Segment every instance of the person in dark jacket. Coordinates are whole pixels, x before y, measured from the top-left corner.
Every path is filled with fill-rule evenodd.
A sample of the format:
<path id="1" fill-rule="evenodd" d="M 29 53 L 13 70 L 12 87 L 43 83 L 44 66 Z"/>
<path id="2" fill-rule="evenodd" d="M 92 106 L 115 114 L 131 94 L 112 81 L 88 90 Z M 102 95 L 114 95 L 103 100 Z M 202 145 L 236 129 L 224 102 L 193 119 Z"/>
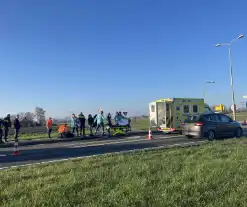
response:
<path id="1" fill-rule="evenodd" d="M 95 127 L 96 129 L 97 124 L 98 123 L 94 122 L 93 127 Z M 97 116 L 97 114 L 95 114 L 93 118 L 95 120 Z"/>
<path id="2" fill-rule="evenodd" d="M 10 114 L 8 114 L 4 119 L 3 121 L 4 125 L 3 123 L 4 129 L 4 141 L 7 142 L 8 141 L 8 137 L 9 129 L 12 125 L 10 118 Z"/>
<path id="3" fill-rule="evenodd" d="M 14 121 L 14 125 L 15 135 L 15 142 L 18 142 L 18 139 L 21 126 L 19 118 L 19 115 L 17 115 Z"/>
<path id="4" fill-rule="evenodd" d="M 108 126 L 112 127 L 110 126 L 112 126 L 112 119 L 111 121 L 112 118 L 110 113 L 108 113 L 107 118 Z"/>
<path id="5" fill-rule="evenodd" d="M 81 136 L 85 137 L 85 117 L 82 112 L 81 112 L 78 117 L 78 123 L 80 137 Z"/>
<path id="6" fill-rule="evenodd" d="M 2 137 L 3 135 L 3 121 L 4 120 L 0 119 L 0 144 L 3 143 Z"/>
<path id="7" fill-rule="evenodd" d="M 93 134 L 93 130 L 92 132 L 94 124 L 94 119 L 90 113 L 88 116 L 88 123 L 90 134 L 91 137 Z"/>

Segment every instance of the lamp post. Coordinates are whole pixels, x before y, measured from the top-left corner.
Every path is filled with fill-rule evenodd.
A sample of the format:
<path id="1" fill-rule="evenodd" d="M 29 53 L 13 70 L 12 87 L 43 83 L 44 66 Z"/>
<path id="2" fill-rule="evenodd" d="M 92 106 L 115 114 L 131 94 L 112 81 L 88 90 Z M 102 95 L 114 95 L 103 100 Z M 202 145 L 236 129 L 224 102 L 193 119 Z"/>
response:
<path id="1" fill-rule="evenodd" d="M 206 88 L 207 84 L 214 84 L 216 82 L 214 81 L 209 81 L 205 82 L 205 83 L 203 95 L 204 101 L 205 103 L 206 93 Z"/>
<path id="2" fill-rule="evenodd" d="M 231 47 L 232 43 L 233 43 L 237 40 L 242 38 L 245 36 L 243 34 L 239 35 L 239 36 L 228 43 L 223 43 L 214 45 L 217 47 L 222 46 L 228 46 L 228 51 L 230 66 L 230 76 L 231 86 L 232 100 L 232 104 L 233 116 L 234 122 L 236 119 L 236 112 L 235 97 L 234 93 L 233 78 L 233 73 L 231 51 Z"/>

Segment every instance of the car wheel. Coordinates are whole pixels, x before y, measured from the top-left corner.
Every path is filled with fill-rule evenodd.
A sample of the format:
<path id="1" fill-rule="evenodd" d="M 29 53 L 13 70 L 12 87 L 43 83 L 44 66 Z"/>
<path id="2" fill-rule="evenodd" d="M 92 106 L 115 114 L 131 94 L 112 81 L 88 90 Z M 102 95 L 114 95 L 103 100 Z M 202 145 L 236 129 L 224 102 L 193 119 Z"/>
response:
<path id="1" fill-rule="evenodd" d="M 235 137 L 238 138 L 240 138 L 242 136 L 243 132 L 241 128 L 237 128 L 235 133 Z"/>
<path id="2" fill-rule="evenodd" d="M 211 130 L 209 131 L 208 132 L 208 136 L 207 136 L 209 141 L 213 141 L 215 138 L 215 132 Z"/>

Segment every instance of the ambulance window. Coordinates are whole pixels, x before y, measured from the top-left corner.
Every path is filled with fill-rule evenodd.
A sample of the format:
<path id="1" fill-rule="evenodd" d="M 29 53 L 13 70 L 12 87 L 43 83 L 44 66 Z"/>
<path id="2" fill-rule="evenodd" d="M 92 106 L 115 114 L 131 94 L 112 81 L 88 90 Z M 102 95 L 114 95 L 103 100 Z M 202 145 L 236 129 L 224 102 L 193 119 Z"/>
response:
<path id="1" fill-rule="evenodd" d="M 193 105 L 193 113 L 198 113 L 198 105 Z"/>
<path id="2" fill-rule="evenodd" d="M 151 112 L 155 112 L 155 106 L 153 104 L 151 107 Z"/>
<path id="3" fill-rule="evenodd" d="M 189 105 L 184 105 L 183 109 L 184 113 L 189 113 Z"/>

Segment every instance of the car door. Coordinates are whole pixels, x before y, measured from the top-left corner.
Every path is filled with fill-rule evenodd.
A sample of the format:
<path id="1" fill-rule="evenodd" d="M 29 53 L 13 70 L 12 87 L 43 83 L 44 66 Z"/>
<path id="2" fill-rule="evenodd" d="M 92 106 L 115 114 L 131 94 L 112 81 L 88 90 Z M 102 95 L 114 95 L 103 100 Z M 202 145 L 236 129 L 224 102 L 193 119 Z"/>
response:
<path id="1" fill-rule="evenodd" d="M 232 134 L 232 120 L 227 116 L 222 114 L 218 114 L 219 119 L 220 123 L 220 134 L 223 136 L 228 136 Z"/>
<path id="2" fill-rule="evenodd" d="M 209 114 L 205 116 L 204 117 L 205 122 L 206 120 L 206 124 L 205 133 L 206 133 L 211 130 L 213 130 L 216 134 L 216 136 L 219 136 L 220 132 L 220 125 L 218 116 L 215 114 Z"/>

